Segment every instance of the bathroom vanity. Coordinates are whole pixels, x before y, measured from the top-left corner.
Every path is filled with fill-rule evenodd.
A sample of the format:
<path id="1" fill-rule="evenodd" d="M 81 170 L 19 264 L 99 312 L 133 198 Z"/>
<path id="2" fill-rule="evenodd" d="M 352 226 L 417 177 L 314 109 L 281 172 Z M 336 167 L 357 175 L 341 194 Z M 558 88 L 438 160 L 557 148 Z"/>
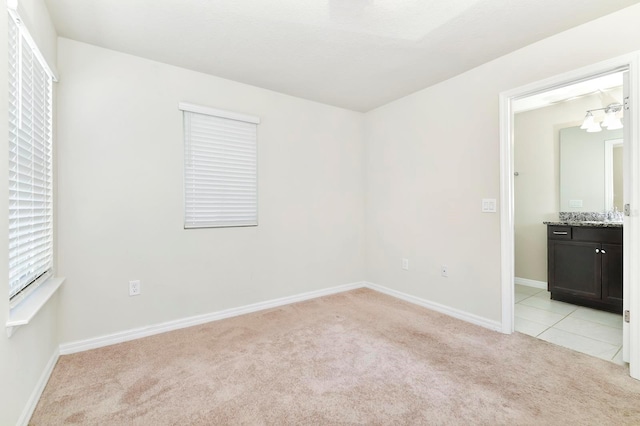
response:
<path id="1" fill-rule="evenodd" d="M 551 293 L 551 299 L 622 314 L 623 290 L 622 286 L 623 278 L 622 223 L 598 221 L 568 221 L 566 222 L 544 222 L 547 226 L 548 264 L 548 289 Z"/>

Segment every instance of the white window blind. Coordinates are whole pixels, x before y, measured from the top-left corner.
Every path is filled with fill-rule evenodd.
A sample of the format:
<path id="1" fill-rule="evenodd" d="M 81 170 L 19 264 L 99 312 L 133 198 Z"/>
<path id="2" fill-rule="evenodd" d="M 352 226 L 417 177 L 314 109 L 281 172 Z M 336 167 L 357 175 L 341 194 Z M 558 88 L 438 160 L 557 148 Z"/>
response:
<path id="1" fill-rule="evenodd" d="M 25 28 L 16 22 L 19 18 L 9 15 L 9 56 L 8 60 L 9 78 L 9 139 L 8 143 L 9 153 L 9 298 L 13 299 L 30 285 L 42 282 L 51 274 L 53 261 L 52 162 L 52 76 Z"/>
<path id="2" fill-rule="evenodd" d="M 256 117 L 183 103 L 178 106 L 183 111 L 185 155 L 184 177 L 185 193 L 185 228 L 257 226 L 257 125 L 260 120 Z"/>

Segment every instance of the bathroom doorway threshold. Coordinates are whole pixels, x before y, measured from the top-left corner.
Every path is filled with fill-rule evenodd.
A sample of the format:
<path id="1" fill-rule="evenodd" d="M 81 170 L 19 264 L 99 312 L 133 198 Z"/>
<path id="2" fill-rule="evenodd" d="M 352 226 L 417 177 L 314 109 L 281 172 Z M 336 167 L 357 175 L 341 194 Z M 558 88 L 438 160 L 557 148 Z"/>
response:
<path id="1" fill-rule="evenodd" d="M 640 119 L 638 100 L 640 96 L 640 51 L 586 67 L 501 93 L 500 98 L 500 140 L 501 232 L 502 333 L 514 333 L 514 302 L 515 294 L 514 275 L 515 271 L 514 240 L 514 140 L 513 136 L 514 122 L 513 101 L 608 74 L 628 70 L 629 99 L 625 99 L 625 145 L 625 150 L 628 160 L 624 163 L 628 170 L 628 198 L 624 201 L 630 205 L 630 215 L 624 217 L 624 309 L 630 312 L 629 322 L 623 324 L 624 341 L 623 348 L 624 359 L 629 363 L 629 374 L 640 381 L 640 179 L 640 138 L 638 126 Z"/>

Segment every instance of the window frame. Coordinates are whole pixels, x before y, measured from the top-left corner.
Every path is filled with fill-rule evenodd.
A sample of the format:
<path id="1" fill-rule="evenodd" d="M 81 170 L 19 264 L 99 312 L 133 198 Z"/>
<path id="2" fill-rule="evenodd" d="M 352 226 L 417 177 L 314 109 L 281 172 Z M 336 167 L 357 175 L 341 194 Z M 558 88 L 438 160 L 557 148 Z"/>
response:
<path id="1" fill-rule="evenodd" d="M 184 102 L 180 102 L 177 109 L 182 110 L 184 154 L 183 183 L 183 229 L 250 227 L 258 226 L 258 145 L 257 126 L 260 122 L 260 118 L 256 116 L 207 107 Z M 194 205 L 202 202 L 212 189 L 213 184 L 194 195 L 197 185 L 193 183 L 195 175 L 208 172 L 213 173 L 212 169 L 206 170 L 202 169 L 198 172 L 194 171 L 193 159 L 197 159 L 198 154 L 193 154 L 194 145 L 202 145 L 202 140 L 194 144 L 191 132 L 197 125 L 192 128 L 192 119 L 205 120 L 212 117 L 212 126 L 219 130 L 226 125 L 243 127 L 252 131 L 252 138 L 244 140 L 230 150 L 245 148 L 242 144 L 251 143 L 253 157 L 238 167 L 252 166 L 253 187 L 251 191 L 252 215 L 252 219 L 241 219 L 241 208 L 236 205 L 237 211 L 233 212 L 238 215 L 236 221 L 232 218 L 214 219 L 215 214 L 211 212 L 201 214 L 193 213 Z M 223 146 L 237 144 L 226 135 L 216 141 L 211 134 L 211 139 L 204 142 L 212 144 L 206 148 L 224 150 Z M 228 195 L 230 199 L 249 196 L 241 190 Z M 228 185 L 230 181 L 225 181 L 213 191 L 224 191 L 223 187 Z M 216 160 L 222 163 L 229 160 L 225 155 L 216 156 Z M 227 175 L 223 175 L 223 179 L 233 179 L 235 171 L 230 171 Z M 227 163 L 220 168 L 229 168 L 233 169 L 239 166 L 224 167 L 232 163 Z M 215 207 L 223 205 L 225 201 L 220 201 Z M 229 216 L 226 212 L 220 216 Z M 215 173 L 222 173 L 216 169 Z"/>
<path id="2" fill-rule="evenodd" d="M 58 79 L 45 59 L 19 14 L 17 4 L 13 7 L 9 4 L 7 17 L 8 21 L 8 39 L 9 67 L 8 117 L 9 137 L 8 146 L 10 163 L 18 161 L 15 152 L 12 156 L 12 149 L 17 150 L 21 142 L 32 150 L 42 146 L 42 161 L 38 173 L 34 158 L 27 160 L 27 165 L 15 163 L 14 169 L 10 167 L 8 179 L 9 187 L 9 221 L 21 216 L 15 216 L 19 195 L 12 201 L 11 194 L 19 181 L 17 175 L 20 168 L 28 171 L 32 176 L 32 184 L 26 193 L 37 194 L 33 187 L 41 186 L 45 192 L 39 194 L 45 207 L 41 209 L 45 212 L 36 216 L 47 218 L 46 224 L 42 231 L 45 251 L 43 257 L 45 261 L 39 264 L 39 269 L 31 266 L 24 271 L 24 279 L 8 276 L 9 283 L 8 290 L 9 307 L 12 311 L 28 296 L 53 276 L 55 254 L 54 201 L 53 119 L 54 115 L 53 84 Z M 30 102 L 31 106 L 37 104 L 42 114 L 42 133 L 35 136 L 35 126 L 28 132 L 22 128 L 25 100 Z M 33 68 L 29 75 L 31 79 L 31 86 L 37 90 L 32 91 L 29 97 L 25 99 L 23 91 L 25 73 L 23 69 L 25 65 L 23 55 L 27 49 Z M 9 232 L 9 274 L 14 273 L 22 262 L 11 263 L 16 242 L 21 240 L 11 235 L 10 222 L 7 224 Z M 31 263 L 38 253 L 34 253 L 34 247 L 43 247 L 36 244 L 23 253 Z M 39 185 L 34 185 L 33 180 L 37 173 L 44 177 Z M 29 236 L 33 240 L 36 233 L 32 222 Z M 37 109 L 32 108 L 28 110 L 33 120 Z M 34 85 L 35 77 L 42 78 Z"/>

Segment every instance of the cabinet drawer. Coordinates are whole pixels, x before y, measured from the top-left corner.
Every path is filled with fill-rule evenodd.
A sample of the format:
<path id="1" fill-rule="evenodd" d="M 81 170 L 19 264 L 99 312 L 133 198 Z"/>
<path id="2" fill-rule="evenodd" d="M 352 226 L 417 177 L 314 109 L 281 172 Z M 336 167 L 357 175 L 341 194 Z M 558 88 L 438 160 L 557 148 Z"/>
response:
<path id="1" fill-rule="evenodd" d="M 622 228 L 609 228 L 587 227 L 573 227 L 572 235 L 572 239 L 578 241 L 589 241 L 614 244 L 622 244 L 623 232 Z"/>
<path id="2" fill-rule="evenodd" d="M 572 240 L 572 226 L 548 226 L 548 238 L 555 240 Z"/>

